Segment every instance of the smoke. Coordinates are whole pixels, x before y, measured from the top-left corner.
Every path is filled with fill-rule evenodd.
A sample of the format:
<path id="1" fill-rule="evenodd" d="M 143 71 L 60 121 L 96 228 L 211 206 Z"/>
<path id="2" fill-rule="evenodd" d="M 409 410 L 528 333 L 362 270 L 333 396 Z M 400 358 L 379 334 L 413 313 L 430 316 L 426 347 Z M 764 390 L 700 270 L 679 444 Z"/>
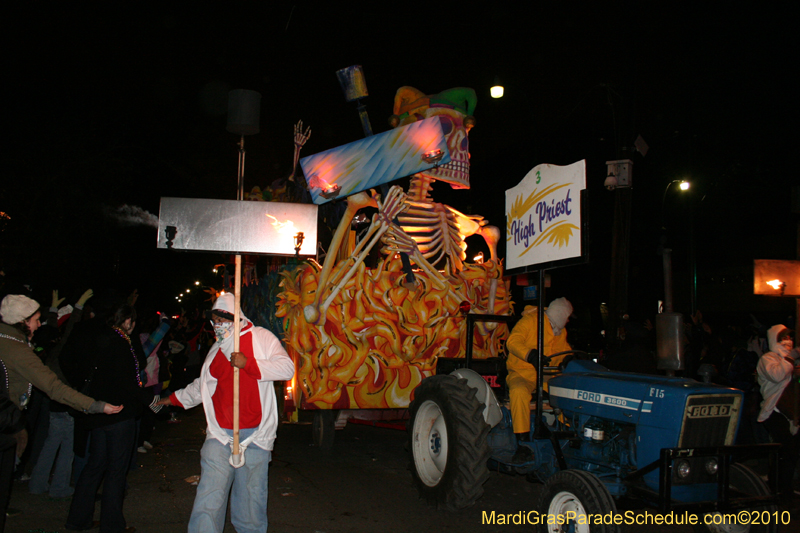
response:
<path id="1" fill-rule="evenodd" d="M 158 228 L 158 217 L 137 206 L 123 205 L 115 209 L 109 208 L 105 209 L 106 215 L 114 219 L 124 226 L 134 226 L 143 225 Z"/>

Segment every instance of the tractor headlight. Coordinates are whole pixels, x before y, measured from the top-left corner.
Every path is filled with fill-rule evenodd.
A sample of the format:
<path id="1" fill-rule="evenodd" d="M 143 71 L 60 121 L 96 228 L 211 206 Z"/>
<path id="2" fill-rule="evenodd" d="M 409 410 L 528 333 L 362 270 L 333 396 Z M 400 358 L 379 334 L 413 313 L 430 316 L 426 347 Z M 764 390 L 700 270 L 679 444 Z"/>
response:
<path id="1" fill-rule="evenodd" d="M 705 461 L 705 469 L 708 474 L 713 475 L 717 474 L 718 468 L 718 464 L 717 459 L 712 457 Z"/>
<path id="2" fill-rule="evenodd" d="M 687 478 L 691 474 L 691 469 L 688 461 L 684 460 L 676 461 L 675 468 L 678 476 L 683 479 Z"/>

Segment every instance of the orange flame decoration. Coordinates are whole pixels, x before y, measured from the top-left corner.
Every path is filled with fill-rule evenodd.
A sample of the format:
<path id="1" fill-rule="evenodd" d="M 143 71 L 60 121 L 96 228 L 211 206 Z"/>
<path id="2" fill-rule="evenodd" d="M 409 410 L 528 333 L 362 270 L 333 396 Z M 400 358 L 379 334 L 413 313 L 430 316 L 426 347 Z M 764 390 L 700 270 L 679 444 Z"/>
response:
<path id="1" fill-rule="evenodd" d="M 307 264 L 283 274 L 276 315 L 284 318 L 284 341 L 297 369 L 297 391 L 302 394 L 304 407 L 328 409 L 404 408 L 409 405 L 413 391 L 423 379 L 435 373 L 437 357 L 464 358 L 466 319 L 458 311 L 460 300 L 456 288 L 472 302 L 473 312 L 487 313 L 490 279 L 497 279 L 494 314 L 511 314 L 512 305 L 508 283 L 502 280 L 502 264 L 491 261 L 482 264 L 464 265 L 464 270 L 448 280 L 448 287 L 439 290 L 423 272 L 415 273 L 418 285 L 413 292 L 405 288 L 401 260 L 395 257 L 387 257 L 373 270 L 362 265 L 329 306 L 324 327 L 306 323 L 302 309 L 313 302 L 318 285 L 319 265 Z M 472 357 L 479 359 L 500 356 L 509 328 L 502 322 L 492 329 L 485 323 L 476 323 Z M 334 272 L 350 265 L 345 261 L 334 266 Z"/>

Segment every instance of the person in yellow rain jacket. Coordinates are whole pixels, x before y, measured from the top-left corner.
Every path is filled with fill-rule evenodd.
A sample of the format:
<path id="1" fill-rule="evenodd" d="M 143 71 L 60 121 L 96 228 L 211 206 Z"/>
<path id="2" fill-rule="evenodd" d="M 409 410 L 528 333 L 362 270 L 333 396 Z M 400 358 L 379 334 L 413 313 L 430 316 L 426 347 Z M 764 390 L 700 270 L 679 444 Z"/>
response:
<path id="1" fill-rule="evenodd" d="M 537 386 L 537 375 L 536 366 L 538 358 L 537 346 L 538 342 L 538 315 L 537 308 L 533 306 L 526 306 L 521 318 L 514 327 L 506 343 L 509 354 L 506 365 L 508 372 L 507 383 L 509 391 L 513 430 L 519 440 L 529 440 L 530 424 L 530 403 Z M 543 349 L 546 356 L 570 350 L 565 327 L 573 310 L 571 303 L 565 298 L 559 298 L 552 301 L 549 307 L 545 308 Z M 519 464 L 526 462 L 531 457 L 531 449 L 525 446 L 519 446 L 511 462 Z M 557 366 L 566 355 L 551 359 L 548 366 Z"/>

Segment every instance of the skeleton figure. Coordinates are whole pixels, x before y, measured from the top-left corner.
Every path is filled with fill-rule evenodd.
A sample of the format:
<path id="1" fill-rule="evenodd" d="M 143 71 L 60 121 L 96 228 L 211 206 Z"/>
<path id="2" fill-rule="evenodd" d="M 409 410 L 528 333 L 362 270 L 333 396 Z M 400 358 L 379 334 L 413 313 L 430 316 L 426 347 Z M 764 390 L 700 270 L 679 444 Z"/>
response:
<path id="1" fill-rule="evenodd" d="M 476 123 L 472 114 L 477 100 L 474 90 L 467 88 L 454 88 L 429 97 L 413 87 L 402 87 L 397 92 L 390 124 L 395 127 L 434 116 L 440 117 L 451 158 L 450 162 L 413 176 L 406 200 L 408 208 L 398 215 L 397 220 L 402 229 L 415 240 L 421 253 L 428 262 L 435 265 L 446 261 L 449 274 L 462 270 L 466 254 L 465 238 L 478 233 L 487 241 L 492 259 L 496 259 L 496 247 L 500 237 L 499 229 L 490 225 L 480 216 L 466 215 L 446 205 L 433 202 L 430 194 L 434 180 L 444 181 L 456 189 L 469 188 L 469 151 L 468 132 Z M 384 252 L 390 251 L 388 247 L 384 247 Z"/>
<path id="2" fill-rule="evenodd" d="M 397 91 L 391 125 L 398 126 L 435 116 L 440 117 L 451 158 L 450 162 L 413 176 L 408 193 L 403 193 L 397 185 L 391 188 L 383 201 L 374 190 L 369 194 L 363 191 L 347 198 L 345 212 L 333 238 L 319 277 L 319 287 L 311 303 L 304 307 L 304 316 L 308 323 L 324 325 L 326 311 L 347 282 L 361 266 L 365 256 L 378 240 L 383 242 L 382 252 L 387 255 L 398 253 L 405 254 L 426 274 L 437 287 L 444 288 L 449 282 L 446 276 L 453 276 L 464 269 L 466 237 L 476 234 L 483 236 L 489 246 L 492 261 L 496 261 L 496 246 L 500 236 L 499 228 L 487 225 L 483 217 L 466 215 L 448 206 L 433 202 L 430 193 L 433 180 L 448 182 L 455 188 L 469 188 L 469 165 L 468 132 L 475 123 L 471 115 L 476 101 L 474 90 L 466 88 L 451 89 L 430 97 L 411 87 L 403 87 Z M 377 207 L 379 212 L 373 219 L 368 231 L 353 251 L 349 251 L 344 265 L 335 266 L 337 252 L 344 243 L 350 224 L 357 212 L 366 207 Z M 487 312 L 493 313 L 497 279 L 488 280 L 489 294 Z M 440 274 L 434 267 L 443 260 L 446 264 L 445 275 Z M 451 289 L 452 293 L 463 299 L 460 288 L 454 285 Z M 481 325 L 481 328 L 492 329 L 494 325 Z M 413 290 L 411 281 L 406 288 Z"/>

